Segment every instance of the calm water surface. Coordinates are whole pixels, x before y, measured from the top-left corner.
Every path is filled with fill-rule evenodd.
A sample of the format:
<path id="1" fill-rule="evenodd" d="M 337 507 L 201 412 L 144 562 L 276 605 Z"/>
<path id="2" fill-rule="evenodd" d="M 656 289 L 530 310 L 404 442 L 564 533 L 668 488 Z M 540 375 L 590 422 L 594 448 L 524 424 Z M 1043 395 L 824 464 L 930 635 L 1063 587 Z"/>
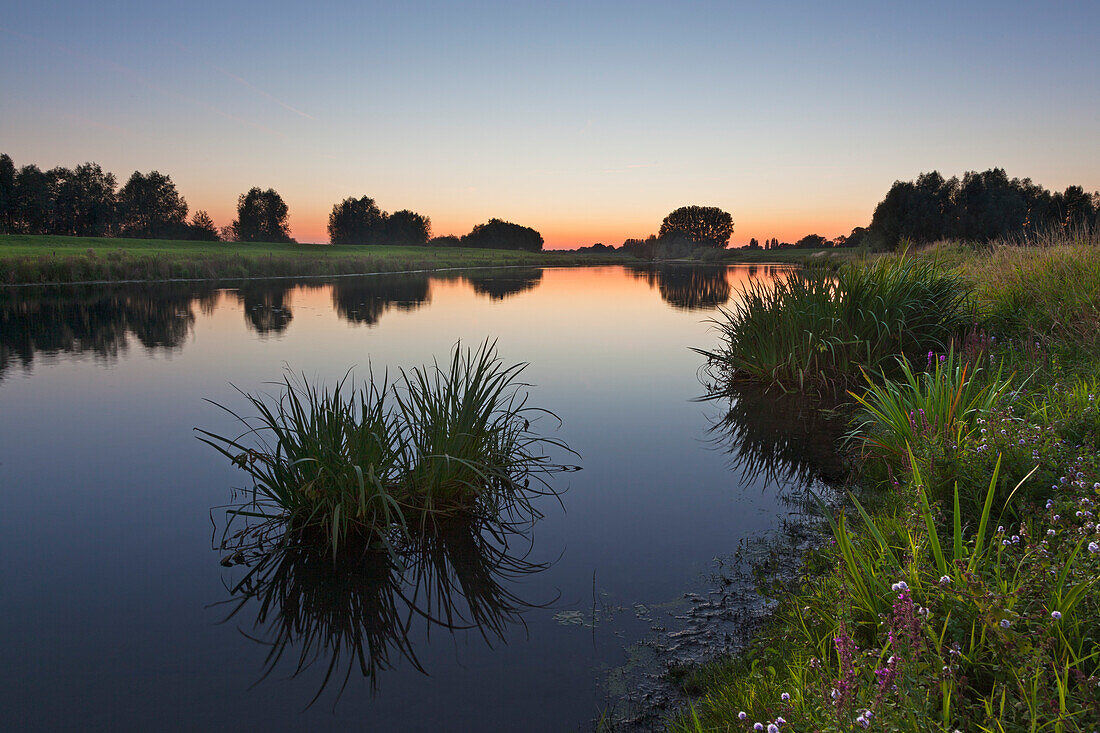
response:
<path id="1" fill-rule="evenodd" d="M 795 460 L 768 464 L 781 478 L 740 470 L 783 441 L 772 434 L 763 450 L 746 440 L 746 422 L 769 426 L 769 401 L 741 401 L 741 414 L 722 426 L 729 404 L 699 403 L 701 358 L 688 347 L 714 347 L 716 337 L 704 321 L 750 276 L 771 277 L 770 268 L 641 270 L 610 268 L 480 271 L 443 277 L 391 276 L 307 282 L 265 281 L 227 289 L 198 284 L 0 289 L 0 659 L 0 729 L 217 729 L 566 730 L 590 728 L 594 716 L 617 704 L 614 681 L 630 668 L 637 642 L 677 629 L 686 600 L 741 539 L 774 530 L 787 514 L 781 490 L 807 477 Z M 420 364 L 446 355 L 457 339 L 472 343 L 493 337 L 505 362 L 527 361 L 532 403 L 555 411 L 565 424 L 550 434 L 578 450 L 583 471 L 557 476 L 562 505 L 547 497 L 541 521 L 505 549 L 492 539 L 459 532 L 402 571 L 374 561 L 339 569 L 308 556 L 277 558 L 244 589 L 238 585 L 248 568 L 224 566 L 213 544 L 212 508 L 226 503 L 246 477 L 194 436 L 195 426 L 228 434 L 233 422 L 205 399 L 243 406 L 231 385 L 255 393 L 289 368 L 332 382 L 356 364 L 360 372 Z M 453 625 L 481 625 L 455 631 L 437 622 L 450 611 Z M 409 611 L 410 603 L 436 620 Z"/>

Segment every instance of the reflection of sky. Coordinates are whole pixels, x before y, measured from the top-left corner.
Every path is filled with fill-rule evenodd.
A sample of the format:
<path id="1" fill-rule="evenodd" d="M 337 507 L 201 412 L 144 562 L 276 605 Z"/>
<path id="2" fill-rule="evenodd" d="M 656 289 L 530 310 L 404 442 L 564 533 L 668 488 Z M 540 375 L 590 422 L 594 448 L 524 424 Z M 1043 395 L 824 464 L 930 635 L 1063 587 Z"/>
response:
<path id="1" fill-rule="evenodd" d="M 372 326 L 353 324 L 334 315 L 330 284 L 292 289 L 283 301 L 294 313 L 284 332 L 261 336 L 247 327 L 241 301 L 229 290 L 205 310 L 195 308 L 194 328 L 178 349 L 131 348 L 108 361 L 56 355 L 0 381 L 0 655 L 0 728 L 148 728 L 179 719 L 184 727 L 284 727 L 360 725 L 425 729 L 455 720 L 476 721 L 469 729 L 569 729 L 586 724 L 597 711 L 598 666 L 624 664 L 623 643 L 648 632 L 648 624 L 628 621 L 626 637 L 559 625 L 550 618 L 557 610 L 590 610 L 594 577 L 602 604 L 658 604 L 677 600 L 716 556 L 731 553 L 742 536 L 775 526 L 781 510 L 773 495 L 727 471 L 728 456 L 708 443 L 711 407 L 689 401 L 702 390 L 695 374 L 701 359 L 688 348 L 714 346 L 715 336 L 704 321 L 714 310 L 680 311 L 662 302 L 656 286 L 616 268 L 547 270 L 536 288 L 500 301 L 476 294 L 465 280 L 432 280 L 429 303 L 416 310 L 390 310 Z M 243 406 L 229 384 L 254 392 L 281 376 L 284 366 L 333 381 L 353 365 L 383 371 L 443 357 L 457 339 L 472 343 L 496 337 L 504 361 L 528 361 L 533 404 L 552 409 L 565 420 L 559 436 L 582 454 L 583 471 L 562 476 L 564 510 L 548 500 L 534 534 L 534 561 L 557 560 L 551 569 L 525 580 L 517 591 L 534 603 L 561 597 L 552 609 L 525 614 L 529 629 L 511 628 L 508 645 L 489 651 L 475 634 L 417 639 L 417 651 L 431 678 L 403 666 L 383 675 L 376 700 L 355 679 L 333 715 L 325 703 L 298 717 L 317 680 L 284 681 L 277 675 L 249 691 L 260 670 L 264 651 L 204 606 L 225 597 L 209 514 L 244 477 L 193 436 L 193 426 L 228 434 L 236 425 L 203 399 Z M 742 268 L 729 274 L 734 284 L 748 276 Z M 64 705 L 55 703 L 58 688 L 66 691 Z"/>
<path id="2" fill-rule="evenodd" d="M 789 241 L 813 231 L 830 237 L 865 223 L 890 183 L 935 168 L 949 174 L 998 165 L 1056 189 L 1075 183 L 1099 189 L 1096 80 L 1100 59 L 1093 51 L 1100 6 L 1089 2 L 852 3 L 376 3 L 98 3 L 47 1 L 6 4 L 0 24 L 0 142 L 21 163 L 73 165 L 92 158 L 124 178 L 135 169 L 168 171 L 194 208 L 208 208 L 219 225 L 229 223 L 238 194 L 254 185 L 274 186 L 289 200 L 293 233 L 304 241 L 322 241 L 331 204 L 349 195 L 373 195 L 386 210 L 411 208 L 431 216 L 438 233 L 462 233 L 493 215 L 535 227 L 557 248 L 648 235 L 670 209 L 686 203 L 717 205 L 734 212 L 736 244 L 772 236 Z"/>

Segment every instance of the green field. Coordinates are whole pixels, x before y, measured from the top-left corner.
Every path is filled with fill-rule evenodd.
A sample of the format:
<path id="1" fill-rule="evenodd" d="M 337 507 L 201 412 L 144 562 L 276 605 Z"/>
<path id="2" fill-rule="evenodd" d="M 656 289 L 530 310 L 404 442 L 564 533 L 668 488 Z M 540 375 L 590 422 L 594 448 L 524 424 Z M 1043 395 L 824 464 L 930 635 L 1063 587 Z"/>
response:
<path id="1" fill-rule="evenodd" d="M 621 257 L 593 254 L 454 248 L 266 243 L 235 243 L 23 235 L 0 235 L 0 284 L 185 279 L 231 279 L 249 277 L 317 276 L 460 267 L 598 264 L 621 261 Z"/>

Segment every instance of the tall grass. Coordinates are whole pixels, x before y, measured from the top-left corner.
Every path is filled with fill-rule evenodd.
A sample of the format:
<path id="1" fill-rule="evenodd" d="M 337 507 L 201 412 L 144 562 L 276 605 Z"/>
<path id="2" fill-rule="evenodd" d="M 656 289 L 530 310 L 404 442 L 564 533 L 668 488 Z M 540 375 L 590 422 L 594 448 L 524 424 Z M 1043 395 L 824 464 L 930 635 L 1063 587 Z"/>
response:
<path id="1" fill-rule="evenodd" d="M 1100 248 L 1064 246 L 1018 249 L 995 247 L 939 247 L 916 256 L 947 268 L 973 289 L 977 324 L 955 348 L 891 354 L 894 364 L 866 370 L 867 386 L 849 393 L 863 409 L 851 438 L 863 478 L 882 479 L 871 470 L 876 463 L 890 468 L 881 493 L 865 480 L 864 500 L 834 522 L 832 541 L 808 553 L 806 577 L 764 591 L 777 601 L 777 611 L 755 645 L 736 658 L 700 668 L 687 682 L 706 694 L 672 726 L 678 730 L 763 730 L 856 730 L 1088 731 L 1100 726 L 1100 595 L 1096 591 L 1100 570 L 1100 429 L 1097 295 L 1100 291 Z"/>
<path id="2" fill-rule="evenodd" d="M 546 475 L 566 467 L 550 463 L 550 450 L 570 451 L 563 443 L 532 432 L 533 421 L 553 413 L 528 406 L 525 386 L 518 378 L 527 365 L 505 366 L 496 354 L 495 343 L 485 341 L 475 350 L 456 345 L 448 362 L 402 370 L 395 384 L 371 375 L 363 387 L 352 389 L 347 376 L 331 389 L 312 385 L 304 378 L 284 377 L 277 397 L 243 395 L 256 414 L 247 418 L 222 406 L 246 427 L 241 435 L 230 437 L 199 429 L 200 438 L 249 474 L 254 484 L 245 503 L 229 510 L 228 533 L 236 521 L 273 520 L 295 532 L 297 537 L 329 546 L 333 555 L 350 539 L 387 546 L 394 531 L 404 534 L 431 532 L 440 519 L 459 515 L 520 523 L 539 516 L 532 499 L 552 492 Z"/>
<path id="3" fill-rule="evenodd" d="M 878 373 L 893 366 L 897 354 L 914 359 L 930 350 L 945 351 L 952 338 L 972 321 L 968 289 L 960 276 L 945 271 L 932 262 L 902 255 L 862 266 L 846 266 L 833 276 L 820 271 L 795 271 L 772 283 L 750 281 L 733 307 L 723 310 L 723 317 L 715 321 L 722 343 L 715 352 L 703 352 L 726 380 L 753 380 L 788 391 L 836 392 L 858 379 L 862 369 Z"/>

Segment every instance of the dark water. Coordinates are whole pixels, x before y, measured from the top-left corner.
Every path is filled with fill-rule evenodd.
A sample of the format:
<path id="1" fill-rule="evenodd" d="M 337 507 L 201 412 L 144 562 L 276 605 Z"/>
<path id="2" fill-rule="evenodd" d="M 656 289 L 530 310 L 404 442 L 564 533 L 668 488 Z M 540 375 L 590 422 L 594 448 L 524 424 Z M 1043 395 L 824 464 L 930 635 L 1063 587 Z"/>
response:
<path id="1" fill-rule="evenodd" d="M 622 698 L 667 663 L 660 658 L 703 608 L 718 608 L 708 590 L 741 540 L 776 531 L 793 511 L 783 497 L 823 477 L 808 453 L 818 430 L 798 415 L 786 420 L 772 399 L 753 396 L 701 404 L 700 357 L 688 347 L 712 347 L 716 338 L 705 323 L 747 277 L 772 277 L 771 268 L 629 270 L 611 268 L 477 271 L 463 275 L 362 277 L 323 282 L 263 281 L 226 289 L 196 284 L 0 289 L 0 730 L 214 729 L 585 730 L 601 712 L 625 710 Z M 554 410 L 565 424 L 552 434 L 580 452 L 583 471 L 557 476 L 562 505 L 547 496 L 541 520 L 521 536 L 495 537 L 459 526 L 430 547 L 408 548 L 402 569 L 379 557 L 336 566 L 306 552 L 250 559 L 252 566 L 222 566 L 210 510 L 227 502 L 246 477 L 193 435 L 194 426 L 228 434 L 235 426 L 204 399 L 242 406 L 231 385 L 253 392 L 281 376 L 284 366 L 332 382 L 348 370 L 416 365 L 447 354 L 456 340 L 475 342 L 494 337 L 504 361 L 528 361 L 533 404 Z M 720 646 L 723 638 L 698 626 L 690 633 Z"/>

